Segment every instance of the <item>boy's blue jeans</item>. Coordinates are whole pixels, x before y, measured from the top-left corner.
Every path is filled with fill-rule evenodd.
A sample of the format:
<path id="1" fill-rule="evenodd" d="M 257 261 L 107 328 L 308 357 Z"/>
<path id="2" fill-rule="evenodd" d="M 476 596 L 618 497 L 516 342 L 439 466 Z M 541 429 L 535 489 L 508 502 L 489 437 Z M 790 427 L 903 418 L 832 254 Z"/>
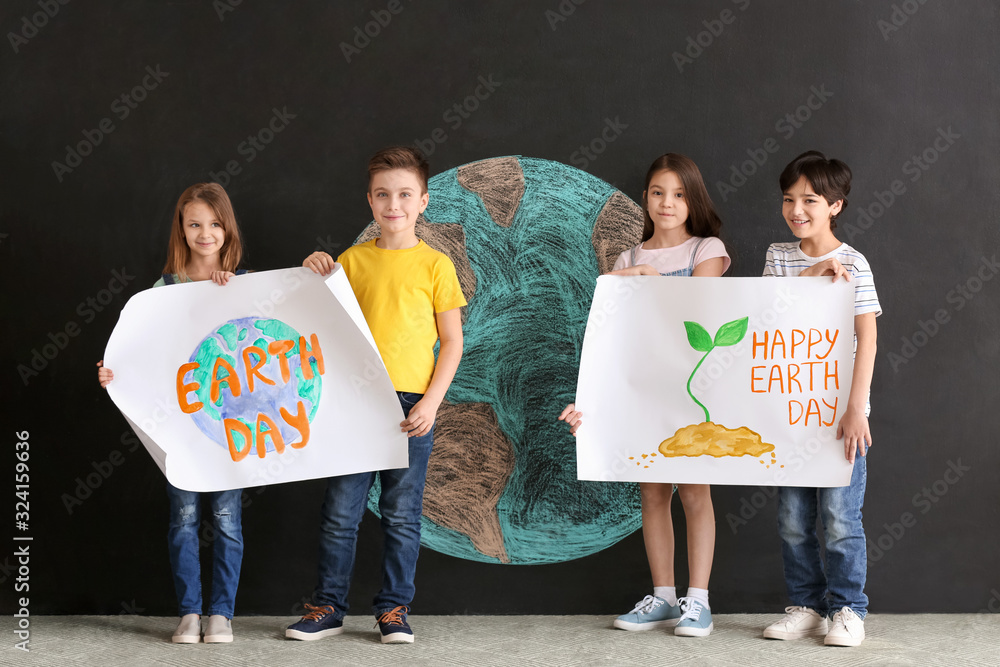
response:
<path id="1" fill-rule="evenodd" d="M 343 618 L 349 607 L 347 599 L 354 568 L 358 528 L 367 505 L 368 495 L 378 473 L 381 486 L 379 508 L 384 539 L 382 563 L 382 585 L 372 604 L 375 616 L 401 605 L 409 606 L 415 593 L 414 578 L 420 543 L 420 524 L 427 467 L 433 443 L 433 429 L 424 436 L 408 438 L 409 468 L 360 473 L 329 478 L 322 512 L 319 563 L 319 582 L 313 597 L 316 605 L 333 605 L 336 618 Z M 404 414 L 408 415 L 411 408 L 422 398 L 422 394 L 397 392 Z"/>
<path id="2" fill-rule="evenodd" d="M 850 485 L 846 487 L 820 488 L 781 487 L 779 491 L 778 525 L 781 538 L 785 580 L 791 604 L 809 608 L 825 617 L 844 607 L 849 607 L 863 620 L 867 614 L 868 598 L 864 592 L 867 569 L 866 540 L 862 523 L 862 509 L 866 484 L 866 457 L 856 456 Z M 825 573 L 816 531 L 817 513 L 823 522 L 827 565 Z"/>
<path id="3" fill-rule="evenodd" d="M 211 534 L 206 530 L 206 538 L 213 543 L 212 591 L 208 611 L 208 615 L 221 615 L 231 619 L 234 614 L 235 598 L 240 574 L 243 551 L 241 512 L 242 489 L 219 492 L 203 493 L 184 491 L 167 482 L 167 490 L 170 506 L 168 537 L 169 556 L 174 580 L 180 616 L 203 613 L 203 606 L 199 552 L 200 541 L 199 534 L 202 495 L 208 497 L 213 518 Z"/>

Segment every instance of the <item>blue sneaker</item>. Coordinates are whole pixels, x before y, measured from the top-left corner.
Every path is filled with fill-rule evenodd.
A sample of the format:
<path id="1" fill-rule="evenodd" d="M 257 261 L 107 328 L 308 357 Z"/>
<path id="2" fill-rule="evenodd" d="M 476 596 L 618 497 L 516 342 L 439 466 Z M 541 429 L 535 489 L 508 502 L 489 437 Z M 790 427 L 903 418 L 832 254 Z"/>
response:
<path id="1" fill-rule="evenodd" d="M 329 605 L 315 606 L 304 604 L 305 608 L 309 611 L 301 620 L 289 626 L 285 632 L 285 638 L 307 641 L 318 640 L 330 636 L 341 634 L 343 630 L 343 624 L 342 619 L 335 618 L 335 608 Z"/>
<path id="2" fill-rule="evenodd" d="M 679 620 L 674 630 L 674 634 L 678 636 L 691 636 L 695 637 L 708 636 L 714 628 L 710 609 L 694 598 L 685 597 L 678 600 L 678 605 L 682 612 Z"/>
<path id="3" fill-rule="evenodd" d="M 670 605 L 666 600 L 648 594 L 643 600 L 638 603 L 631 612 L 617 617 L 613 624 L 616 628 L 631 631 L 642 631 L 674 626 L 678 623 L 681 613 L 678 606 Z"/>
<path id="4" fill-rule="evenodd" d="M 377 624 L 380 630 L 382 644 L 414 643 L 414 635 L 406 620 L 409 608 L 405 606 L 398 606 L 393 609 L 385 611 L 377 617 Z"/>

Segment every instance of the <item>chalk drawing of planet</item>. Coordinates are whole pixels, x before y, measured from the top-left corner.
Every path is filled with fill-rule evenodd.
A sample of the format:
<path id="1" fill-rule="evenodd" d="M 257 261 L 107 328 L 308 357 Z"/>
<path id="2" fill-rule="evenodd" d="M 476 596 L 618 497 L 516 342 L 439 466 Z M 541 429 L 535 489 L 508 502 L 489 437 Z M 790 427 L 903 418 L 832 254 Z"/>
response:
<path id="1" fill-rule="evenodd" d="M 558 162 L 522 157 L 497 157 L 457 167 L 429 180 L 430 204 L 416 226 L 417 236 L 452 258 L 469 305 L 463 309 L 464 352 L 461 364 L 438 415 L 423 507 L 422 544 L 437 551 L 475 561 L 518 564 L 558 563 L 599 552 L 641 527 L 638 491 L 635 484 L 577 481 L 574 438 L 556 417 L 574 397 L 583 337 L 597 275 L 610 270 L 619 253 L 640 241 L 643 216 L 640 208 L 624 194 L 598 178 Z M 378 226 L 373 221 L 356 242 L 378 237 Z M 369 508 L 377 514 L 377 481 L 369 499 Z"/>
<path id="2" fill-rule="evenodd" d="M 247 426 L 251 435 L 255 432 L 258 415 L 262 413 L 270 417 L 279 430 L 284 443 L 293 443 L 301 440 L 300 432 L 280 416 L 280 407 L 295 415 L 301 401 L 310 423 L 316 414 L 322 389 L 321 374 L 312 371 L 310 380 L 303 376 L 299 351 L 300 333 L 282 321 L 250 316 L 231 320 L 218 327 L 197 345 L 189 361 L 199 363 L 199 367 L 191 372 L 191 378 L 199 384 L 196 400 L 204 404 L 203 408 L 191 414 L 199 430 L 228 451 L 228 444 L 223 419 L 235 419 Z M 267 353 L 269 343 L 285 340 L 295 341 L 295 346 L 284 353 L 289 373 L 289 381 L 284 383 L 278 354 Z M 249 388 L 244 351 L 252 346 L 257 347 L 248 354 L 251 366 L 275 384 L 269 385 L 256 378 L 252 393 Z M 221 379 L 230 373 L 223 364 L 216 370 L 216 358 L 223 359 L 236 374 L 235 378 L 220 381 L 216 401 L 211 398 L 212 373 Z M 242 452 L 247 443 L 241 434 L 233 433 L 237 449 Z M 275 451 L 272 439 L 265 436 L 265 452 Z M 238 397 L 229 387 L 238 383 Z M 257 454 L 256 443 L 250 443 L 252 454 Z M 258 367 L 262 356 L 265 362 Z"/>

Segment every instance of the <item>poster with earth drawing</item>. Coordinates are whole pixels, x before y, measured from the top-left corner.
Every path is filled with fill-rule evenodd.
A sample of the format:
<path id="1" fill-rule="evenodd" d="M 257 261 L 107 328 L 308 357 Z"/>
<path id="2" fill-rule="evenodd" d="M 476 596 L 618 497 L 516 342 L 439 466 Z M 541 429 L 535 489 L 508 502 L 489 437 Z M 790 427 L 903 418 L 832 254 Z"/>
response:
<path id="1" fill-rule="evenodd" d="M 407 436 L 401 432 L 402 410 L 349 283 L 340 267 L 326 280 L 302 268 L 236 275 L 223 287 L 208 281 L 148 289 L 129 299 L 109 340 L 104 359 L 116 376 L 107 391 L 172 485 L 184 490 L 204 492 L 242 488 L 374 470 L 407 467 Z"/>

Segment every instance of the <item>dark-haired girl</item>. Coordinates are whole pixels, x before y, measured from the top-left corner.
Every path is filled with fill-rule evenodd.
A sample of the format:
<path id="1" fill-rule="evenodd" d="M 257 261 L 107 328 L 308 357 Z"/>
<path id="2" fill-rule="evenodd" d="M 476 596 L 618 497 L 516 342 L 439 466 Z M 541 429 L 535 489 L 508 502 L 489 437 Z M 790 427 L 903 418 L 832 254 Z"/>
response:
<path id="1" fill-rule="evenodd" d="M 629 612 L 618 617 L 613 625 L 622 630 L 638 631 L 669 627 L 679 636 L 708 636 L 714 628 L 708 598 L 708 587 L 714 555 L 715 521 L 710 486 L 702 484 L 681 484 L 676 487 L 685 510 L 690 578 L 686 597 L 677 598 L 674 575 L 674 535 L 671 512 L 674 485 L 667 483 L 640 483 L 643 535 L 653 583 L 653 593 L 646 596 Z M 719 235 L 722 224 L 695 163 L 684 155 L 669 153 L 658 158 L 647 171 L 642 200 L 645 216 L 644 233 L 640 244 L 622 253 L 614 265 L 611 275 L 700 276 L 719 277 L 729 268 L 730 258 Z M 559 417 L 570 424 L 573 434 L 581 422 L 581 415 L 571 403 Z"/>

